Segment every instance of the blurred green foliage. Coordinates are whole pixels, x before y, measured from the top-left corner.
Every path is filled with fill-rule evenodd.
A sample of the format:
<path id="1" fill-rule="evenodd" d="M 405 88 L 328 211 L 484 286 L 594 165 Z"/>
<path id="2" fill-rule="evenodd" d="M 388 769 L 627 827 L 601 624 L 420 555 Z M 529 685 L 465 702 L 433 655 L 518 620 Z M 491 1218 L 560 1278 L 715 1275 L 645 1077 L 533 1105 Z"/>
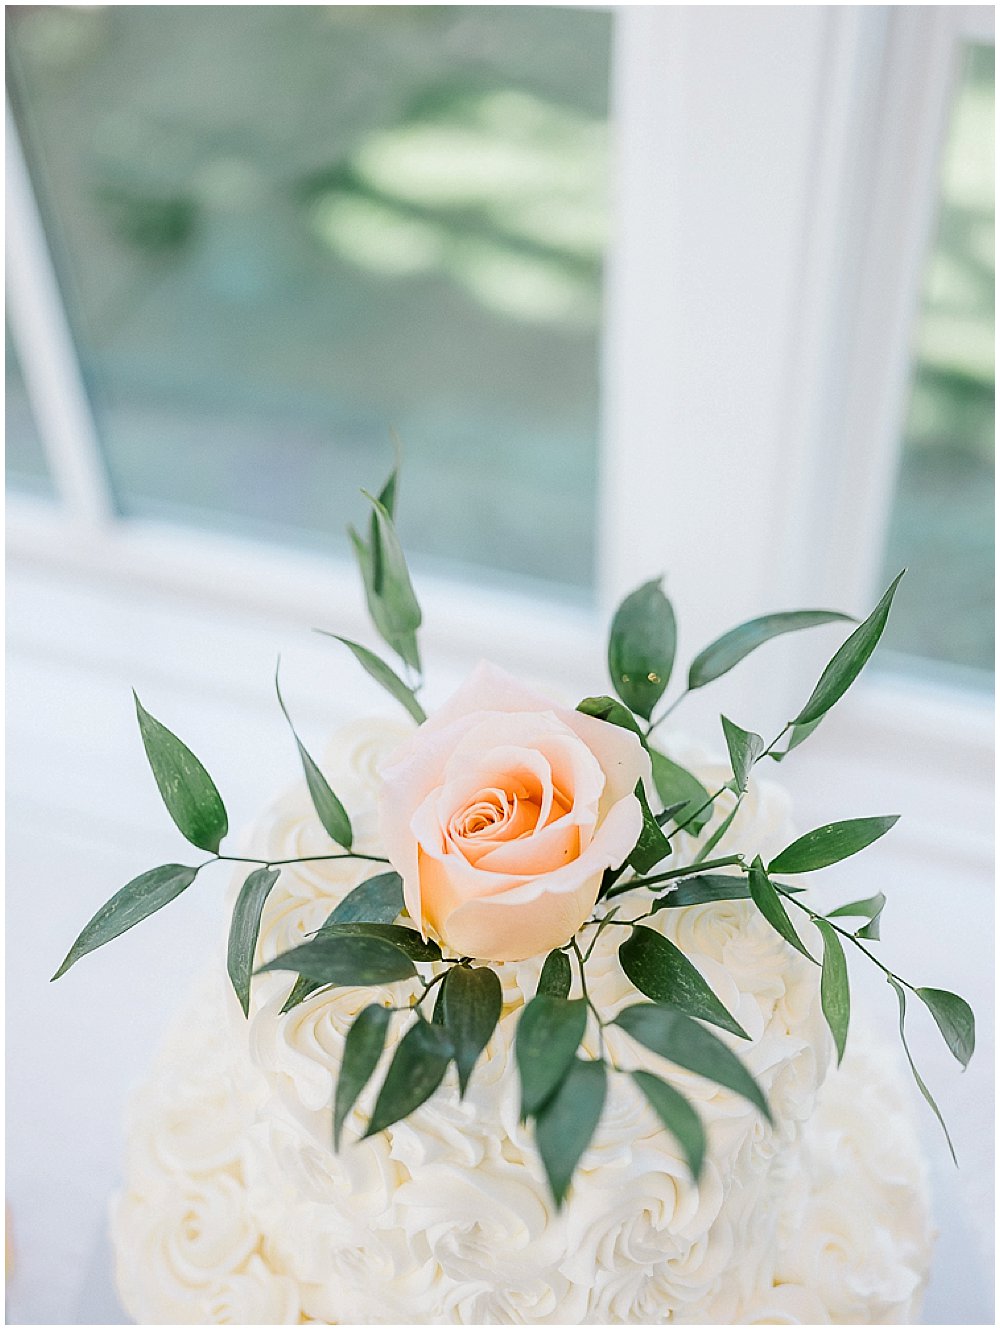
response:
<path id="1" fill-rule="evenodd" d="M 995 58 L 992 46 L 971 46 L 965 51 L 941 165 L 939 209 L 934 243 L 928 260 L 914 351 L 913 386 L 884 573 L 908 564 L 911 572 L 886 633 L 886 647 L 911 657 L 984 671 L 993 670 L 994 528 L 994 172 Z"/>

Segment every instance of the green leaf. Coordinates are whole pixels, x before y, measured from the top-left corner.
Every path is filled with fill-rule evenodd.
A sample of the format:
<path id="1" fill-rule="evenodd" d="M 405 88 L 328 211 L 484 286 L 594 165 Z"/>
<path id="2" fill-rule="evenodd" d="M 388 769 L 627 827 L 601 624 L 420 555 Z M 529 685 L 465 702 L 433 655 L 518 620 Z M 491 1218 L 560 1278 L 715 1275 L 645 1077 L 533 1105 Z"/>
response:
<path id="1" fill-rule="evenodd" d="M 975 1048 L 975 1020 L 973 1011 L 965 1000 L 950 991 L 933 988 L 923 987 L 915 989 L 917 995 L 929 1009 L 950 1050 L 963 1067 L 967 1067 Z"/>
<path id="2" fill-rule="evenodd" d="M 806 724 L 792 724 L 790 738 L 784 750 L 780 751 L 769 751 L 767 755 L 779 763 L 808 738 L 819 725 L 822 717 Z"/>
<path id="3" fill-rule="evenodd" d="M 823 1012 L 836 1046 L 838 1067 L 842 1061 L 846 1045 L 850 1016 L 850 995 L 848 970 L 841 942 L 834 928 L 822 918 L 815 921 L 823 939 L 824 947 L 821 982 L 821 1001 Z"/>
<path id="4" fill-rule="evenodd" d="M 600 1119 L 606 1095 L 606 1070 L 603 1062 L 574 1059 L 563 1082 L 538 1114 L 535 1129 L 535 1139 L 557 1207 L 562 1204 L 578 1162 L 592 1139 Z"/>
<path id="5" fill-rule="evenodd" d="M 658 826 L 663 827 L 669 822 L 676 819 L 677 815 L 690 806 L 686 800 L 682 800 L 667 806 L 654 815 Z"/>
<path id="6" fill-rule="evenodd" d="M 285 704 L 280 688 L 278 673 L 276 669 L 275 686 L 279 704 L 295 740 L 310 796 L 319 820 L 330 837 L 347 850 L 351 850 L 353 835 L 350 820 L 342 804 L 330 787 L 322 772 L 300 740 Z"/>
<path id="7" fill-rule="evenodd" d="M 444 1027 L 432 1025 L 418 1016 L 399 1044 L 379 1093 L 365 1137 L 374 1135 L 406 1117 L 431 1097 L 442 1081 L 453 1052 L 451 1041 Z"/>
<path id="8" fill-rule="evenodd" d="M 953 1161 L 957 1167 L 958 1161 L 954 1146 L 943 1117 L 930 1091 L 917 1070 L 906 1040 L 904 1027 L 905 1023 L 906 1000 L 904 989 L 890 976 L 887 981 L 896 993 L 899 1005 L 899 1032 L 904 1051 L 916 1084 L 922 1095 L 939 1122 L 944 1133 Z"/>
<path id="9" fill-rule="evenodd" d="M 391 517 L 395 520 L 395 512 L 398 484 L 399 468 L 398 461 L 399 453 L 397 449 L 397 464 L 390 473 L 378 496 L 379 501 Z M 373 512 L 371 516 L 372 523 L 376 520 Z"/>
<path id="10" fill-rule="evenodd" d="M 203 765 L 177 737 L 144 709 L 137 695 L 133 692 L 143 745 L 161 796 L 170 816 L 183 836 L 198 848 L 217 855 L 222 840 L 228 831 L 228 817 L 219 792 Z"/>
<path id="11" fill-rule="evenodd" d="M 588 1004 L 582 999 L 570 1000 L 542 994 L 527 1003 L 519 1019 L 516 1034 L 515 1049 L 521 1084 L 521 1114 L 525 1118 L 538 1112 L 565 1076 L 586 1030 Z"/>
<path id="12" fill-rule="evenodd" d="M 901 571 L 893 581 L 876 607 L 865 621 L 859 625 L 831 659 L 806 704 L 794 719 L 795 724 L 804 725 L 820 719 L 840 698 L 859 675 L 878 643 L 886 624 L 894 594 L 903 575 Z"/>
<path id="13" fill-rule="evenodd" d="M 744 877 L 736 876 L 706 874 L 692 877 L 681 882 L 658 899 L 652 906 L 652 911 L 738 899 L 748 899 L 750 895 L 748 883 Z"/>
<path id="14" fill-rule="evenodd" d="M 769 640 L 783 634 L 835 621 L 853 621 L 851 616 L 831 611 L 808 610 L 769 614 L 743 623 L 715 640 L 694 658 L 690 666 L 687 685 L 689 690 L 700 688 L 725 674 L 748 655 Z"/>
<path id="15" fill-rule="evenodd" d="M 849 903 L 827 912 L 826 918 L 849 917 L 864 917 L 868 919 L 868 923 L 856 933 L 857 937 L 877 941 L 880 937 L 879 921 L 886 902 L 886 897 L 881 891 L 874 896 Z"/>
<path id="16" fill-rule="evenodd" d="M 749 776 L 753 766 L 763 751 L 765 745 L 761 736 L 743 729 L 724 716 L 720 716 L 727 744 L 734 775 L 734 782 L 737 793 L 745 792 L 748 786 Z"/>
<path id="17" fill-rule="evenodd" d="M 415 977 L 416 973 L 412 960 L 395 944 L 382 938 L 368 935 L 350 936 L 319 936 L 282 954 L 261 968 L 257 973 L 280 970 L 294 971 L 321 984 L 341 986 L 372 986 Z"/>
<path id="18" fill-rule="evenodd" d="M 615 699 L 602 695 L 584 698 L 575 709 L 581 713 L 631 731 L 643 741 L 644 737 L 632 712 Z"/>
<path id="19" fill-rule="evenodd" d="M 749 889 L 751 897 L 760 912 L 778 934 L 811 962 L 816 963 L 797 933 L 776 891 L 763 867 L 760 857 L 758 855 L 752 863 L 749 874 Z"/>
<path id="20" fill-rule="evenodd" d="M 682 801 L 689 804 L 691 812 L 686 816 L 691 819 L 685 829 L 696 836 L 712 817 L 712 806 L 709 802 L 709 793 L 701 783 L 687 770 L 656 750 L 650 749 L 653 780 L 661 800 L 667 806 Z"/>
<path id="21" fill-rule="evenodd" d="M 234 989 L 245 1015 L 248 1015 L 251 979 L 261 919 L 266 900 L 279 875 L 279 870 L 262 867 L 252 871 L 245 880 L 233 911 L 228 941 L 227 969 Z"/>
<path id="22" fill-rule="evenodd" d="M 661 830 L 650 809 L 641 779 L 635 786 L 635 793 L 642 810 L 642 826 L 638 840 L 628 857 L 628 863 L 640 874 L 646 873 L 671 853 L 670 841 Z"/>
<path id="23" fill-rule="evenodd" d="M 169 864 L 148 871 L 132 880 L 101 907 L 81 931 L 63 962 L 52 978 L 58 979 L 82 957 L 109 942 L 154 913 L 174 899 L 194 881 L 199 869 L 176 864 Z"/>
<path id="24" fill-rule="evenodd" d="M 632 1078 L 666 1129 L 672 1133 L 682 1150 L 694 1181 L 699 1180 L 706 1150 L 706 1138 L 704 1128 L 698 1113 L 682 1094 L 659 1077 L 647 1071 L 637 1070 L 631 1072 Z"/>
<path id="25" fill-rule="evenodd" d="M 338 1151 L 343 1125 L 351 1109 L 373 1074 L 381 1056 L 392 1015 L 392 1009 L 376 1003 L 365 1007 L 358 1015 L 347 1032 L 336 1089 L 333 1122 L 334 1149 Z"/>
<path id="26" fill-rule="evenodd" d="M 402 912 L 404 907 L 402 878 L 394 871 L 388 871 L 367 879 L 347 894 L 338 904 L 324 923 L 323 927 L 335 923 L 393 923 Z"/>
<path id="27" fill-rule="evenodd" d="M 657 1002 L 674 1007 L 690 1016 L 705 1020 L 745 1039 L 750 1037 L 722 1003 L 697 969 L 672 942 L 647 926 L 637 925 L 619 949 L 619 959 L 625 974 L 640 991 Z"/>
<path id="28" fill-rule="evenodd" d="M 337 920 L 324 924 L 317 932 L 316 937 L 375 937 L 391 943 L 402 951 L 412 960 L 423 963 L 429 963 L 441 959 L 441 948 L 431 939 L 423 939 L 418 931 L 403 925 L 375 923 L 364 921 L 346 921 Z"/>
<path id="29" fill-rule="evenodd" d="M 390 666 L 368 648 L 341 636 L 321 630 L 315 630 L 323 635 L 331 637 L 340 642 L 348 648 L 368 674 L 402 705 L 413 719 L 419 724 L 423 723 L 427 717 L 413 690 L 404 683 Z"/>
<path id="30" fill-rule="evenodd" d="M 898 820 L 898 815 L 852 819 L 825 825 L 806 834 L 784 849 L 768 866 L 768 872 L 802 873 L 817 870 L 842 860 L 862 850 L 888 832 Z"/>
<path id="31" fill-rule="evenodd" d="M 773 1119 L 763 1092 L 745 1065 L 725 1044 L 702 1025 L 675 1009 L 655 1003 L 642 1003 L 623 1009 L 613 1021 L 651 1051 L 688 1070 L 735 1092 L 756 1106 L 770 1123 Z"/>
<path id="32" fill-rule="evenodd" d="M 368 879 L 352 890 L 338 904 L 324 922 L 319 932 L 331 924 L 355 922 L 393 923 L 404 909 L 402 878 L 391 870 Z M 281 1011 L 281 1015 L 291 1010 L 323 985 L 299 975 Z"/>
<path id="33" fill-rule="evenodd" d="M 475 1063 L 491 1037 L 500 1018 L 503 1004 L 502 986 L 496 973 L 487 966 L 470 967 L 465 965 L 452 966 L 443 984 L 443 1010 L 444 1026 L 452 1041 L 460 1088 L 460 1096 L 464 1096 Z"/>
<path id="34" fill-rule="evenodd" d="M 384 641 L 406 662 L 419 669 L 419 657 L 415 632 L 398 633 L 394 630 L 392 615 L 375 588 L 377 574 L 381 583 L 381 565 L 376 569 L 373 547 L 366 543 L 353 527 L 348 526 L 348 531 L 362 578 L 368 611 L 373 624 Z M 374 510 L 371 517 L 371 534 L 379 560 L 381 556 L 376 519 Z"/>
<path id="35" fill-rule="evenodd" d="M 422 621 L 421 611 L 412 586 L 404 554 L 391 516 L 383 504 L 363 489 L 362 494 L 372 504 L 375 520 L 371 562 L 373 595 L 378 607 L 378 617 L 386 629 L 383 635 L 391 647 L 415 670 L 420 670 L 420 660 L 416 640 L 416 632 Z M 375 626 L 382 630 L 377 618 Z"/>
<path id="36" fill-rule="evenodd" d="M 562 950 L 554 950 L 547 956 L 542 968 L 536 991 L 538 995 L 545 995 L 561 998 L 567 997 L 571 987 L 571 968 L 568 956 Z"/>
<path id="37" fill-rule="evenodd" d="M 626 597 L 617 610 L 611 626 L 608 651 L 608 665 L 611 679 L 616 692 L 631 710 L 648 721 L 670 678 L 675 657 L 677 634 L 674 611 L 661 586 L 661 578 L 646 583 Z"/>

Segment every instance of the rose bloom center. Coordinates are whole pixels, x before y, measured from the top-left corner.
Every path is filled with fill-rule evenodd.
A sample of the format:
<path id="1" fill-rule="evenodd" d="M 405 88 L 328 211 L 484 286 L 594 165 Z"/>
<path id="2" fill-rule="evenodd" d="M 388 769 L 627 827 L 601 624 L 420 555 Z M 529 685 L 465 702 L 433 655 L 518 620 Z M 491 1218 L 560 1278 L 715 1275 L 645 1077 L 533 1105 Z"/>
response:
<path id="1" fill-rule="evenodd" d="M 565 815 L 571 809 L 571 800 L 555 785 L 544 791 L 540 783 L 526 774 L 508 777 L 505 786 L 495 786 L 482 789 L 452 814 L 446 827 L 447 839 L 474 865 L 480 857 L 498 844 L 526 838 Z"/>

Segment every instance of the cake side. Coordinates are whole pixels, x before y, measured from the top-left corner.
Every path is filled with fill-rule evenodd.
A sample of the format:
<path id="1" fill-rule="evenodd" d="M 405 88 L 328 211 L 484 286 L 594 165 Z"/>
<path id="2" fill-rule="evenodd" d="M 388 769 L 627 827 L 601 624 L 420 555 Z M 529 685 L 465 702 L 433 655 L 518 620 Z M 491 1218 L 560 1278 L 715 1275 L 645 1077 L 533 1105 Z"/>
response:
<path id="1" fill-rule="evenodd" d="M 752 1038 L 749 1044 L 726 1035 L 766 1091 L 776 1119 L 772 1130 L 745 1100 L 646 1051 L 614 1026 L 606 1031 L 607 1055 L 620 1066 L 656 1069 L 695 1103 L 707 1127 L 709 1153 L 699 1185 L 692 1185 L 682 1154 L 628 1077 L 612 1077 L 604 1116 L 561 1212 L 555 1208 L 528 1129 L 521 1123 L 512 1042 L 517 1012 L 535 992 L 542 959 L 497 964 L 505 1010 L 462 1101 L 453 1067 L 434 1096 L 406 1120 L 361 1142 L 379 1073 L 348 1117 L 339 1154 L 330 1145 L 330 1107 L 347 1027 L 371 1001 L 400 1001 L 400 987 L 326 990 L 281 1016 L 291 978 L 271 972 L 254 981 L 249 1022 L 221 979 L 171 1038 L 133 1110 L 126 1195 L 116 1204 L 115 1238 L 122 1299 L 138 1321 L 272 1322 L 571 1323 L 912 1320 L 927 1261 L 926 1201 L 919 1154 L 900 1122 L 896 1091 L 859 1093 L 881 1083 L 861 1050 L 831 1074 L 831 1040 L 819 1008 L 817 971 L 786 946 L 748 902 L 738 900 L 660 911 L 646 922 L 681 947 Z M 320 926 L 336 903 L 368 874 L 362 863 L 297 864 L 284 870 L 264 909 L 257 961 L 271 960 Z M 379 853 L 373 806 L 377 766 L 409 727 L 375 721 L 349 727 L 332 746 L 325 767 L 351 811 L 358 851 Z M 319 852 L 327 846 L 304 788 L 283 797 L 252 832 L 253 853 L 274 859 Z M 756 782 L 719 847 L 749 838 L 766 854 L 789 840 L 787 795 L 773 784 Z M 616 961 L 618 941 L 610 927 L 598 939 L 587 970 L 591 993 L 608 1018 L 634 994 Z M 852 1265 L 835 1221 L 863 1209 L 876 1237 Z M 877 1148 L 890 1119 L 900 1145 L 889 1162 Z M 646 906 L 633 892 L 621 898 L 623 917 L 636 917 Z M 685 759 L 709 783 L 716 772 L 687 753 Z M 721 798 L 704 840 L 728 812 Z"/>

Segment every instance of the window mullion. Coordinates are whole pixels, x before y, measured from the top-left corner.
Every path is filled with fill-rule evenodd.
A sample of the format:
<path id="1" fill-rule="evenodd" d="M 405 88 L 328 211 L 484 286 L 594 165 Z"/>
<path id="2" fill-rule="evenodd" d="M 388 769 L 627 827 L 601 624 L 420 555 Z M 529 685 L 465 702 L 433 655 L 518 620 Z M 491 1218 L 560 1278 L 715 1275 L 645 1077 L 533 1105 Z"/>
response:
<path id="1" fill-rule="evenodd" d="M 8 101 L 6 111 L 7 234 L 7 273 L 8 319 L 30 402 L 55 487 L 75 524 L 87 528 L 101 528 L 114 520 L 115 512 L 110 485 L 78 359 L 14 118 Z"/>

